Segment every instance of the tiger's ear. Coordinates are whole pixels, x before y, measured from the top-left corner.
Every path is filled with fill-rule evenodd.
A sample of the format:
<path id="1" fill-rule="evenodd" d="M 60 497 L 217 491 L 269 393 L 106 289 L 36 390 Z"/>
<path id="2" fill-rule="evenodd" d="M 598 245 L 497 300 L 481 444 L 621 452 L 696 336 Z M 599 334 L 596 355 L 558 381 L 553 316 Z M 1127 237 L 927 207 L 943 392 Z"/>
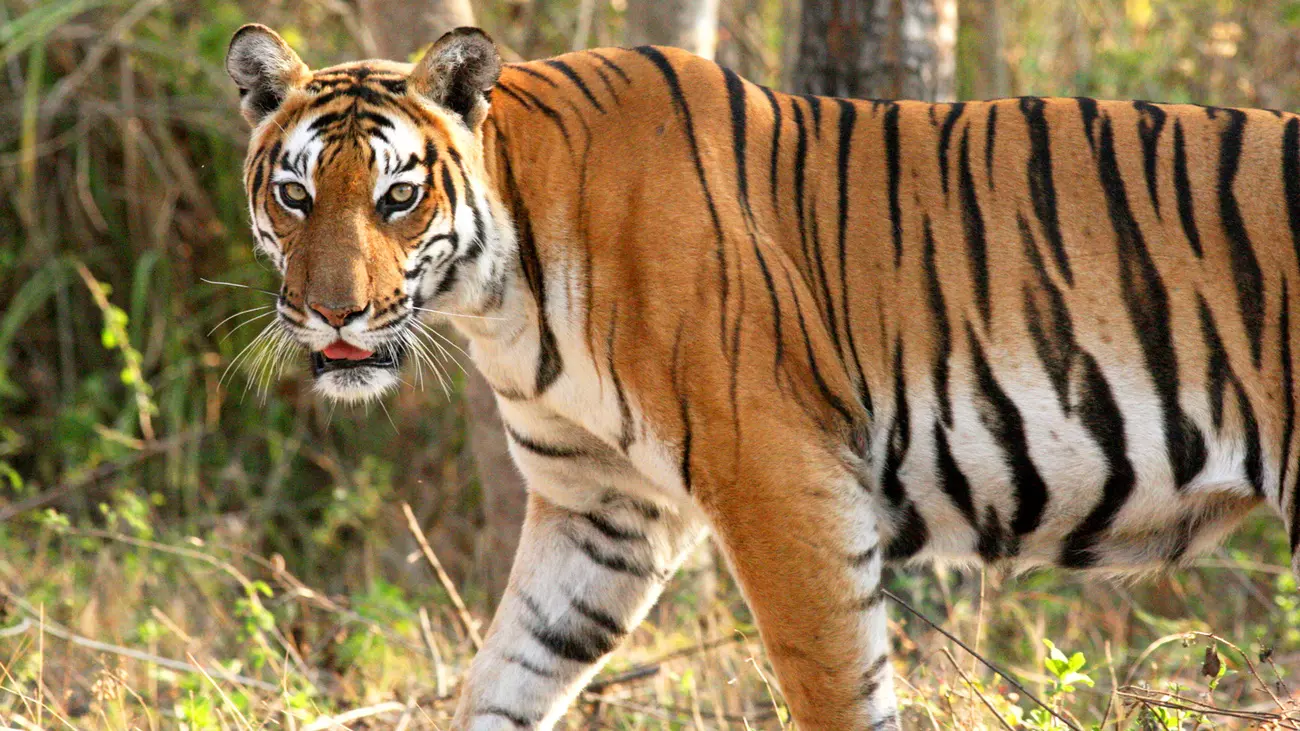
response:
<path id="1" fill-rule="evenodd" d="M 460 116 L 470 129 L 474 129 L 485 119 L 487 107 L 487 93 L 495 85 L 501 70 L 501 62 L 495 43 L 479 28 L 461 27 L 448 32 L 435 42 L 416 64 L 408 80 L 408 89 Z"/>
<path id="2" fill-rule="evenodd" d="M 290 89 L 302 82 L 309 73 L 309 69 L 283 39 L 268 27 L 258 24 L 247 24 L 238 29 L 233 36 L 226 57 L 225 65 L 228 73 L 239 88 L 241 114 L 253 126 L 280 107 Z"/>

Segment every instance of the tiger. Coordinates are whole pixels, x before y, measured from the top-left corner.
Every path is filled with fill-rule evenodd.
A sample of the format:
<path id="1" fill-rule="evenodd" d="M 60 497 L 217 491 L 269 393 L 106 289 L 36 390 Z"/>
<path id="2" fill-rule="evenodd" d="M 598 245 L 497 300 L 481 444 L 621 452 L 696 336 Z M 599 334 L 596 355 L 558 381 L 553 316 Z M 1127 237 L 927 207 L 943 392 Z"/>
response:
<path id="1" fill-rule="evenodd" d="M 1294 556 L 1299 537 L 1296 356 L 1291 325 L 1300 276 L 1300 116 L 1273 111 L 1071 98 L 1017 98 L 964 103 L 840 99 L 782 94 L 682 50 L 660 47 L 583 50 L 540 61 L 506 64 L 484 32 L 464 27 L 443 35 L 413 64 L 370 59 L 311 71 L 272 29 L 249 24 L 233 35 L 226 63 L 252 131 L 244 173 L 255 243 L 282 275 L 274 327 L 308 353 L 316 387 L 326 398 L 356 403 L 383 397 L 421 346 L 411 332 L 429 314 L 456 328 L 495 394 L 513 457 L 528 482 L 528 510 L 508 587 L 461 687 L 453 729 L 549 729 L 646 613 L 686 555 L 710 533 L 740 584 L 793 721 L 803 729 L 898 729 L 882 568 L 926 561 L 1132 573 L 1173 567 L 1214 545 L 1246 514 L 1264 503 L 1280 512 Z"/>

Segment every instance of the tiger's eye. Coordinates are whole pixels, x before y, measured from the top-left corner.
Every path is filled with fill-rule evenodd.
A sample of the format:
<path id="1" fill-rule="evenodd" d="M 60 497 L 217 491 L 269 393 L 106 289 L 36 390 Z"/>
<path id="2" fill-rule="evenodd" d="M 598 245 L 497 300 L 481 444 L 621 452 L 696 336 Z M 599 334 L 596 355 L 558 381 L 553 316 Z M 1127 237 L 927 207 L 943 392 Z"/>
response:
<path id="1" fill-rule="evenodd" d="M 285 199 L 296 203 L 306 201 L 309 196 L 308 192 L 302 184 L 294 182 L 290 182 L 281 185 L 281 193 Z"/>
<path id="2" fill-rule="evenodd" d="M 390 200 L 396 203 L 405 203 L 411 200 L 415 193 L 415 189 L 413 185 L 408 183 L 400 183 L 391 187 L 388 192 L 388 196 Z"/>

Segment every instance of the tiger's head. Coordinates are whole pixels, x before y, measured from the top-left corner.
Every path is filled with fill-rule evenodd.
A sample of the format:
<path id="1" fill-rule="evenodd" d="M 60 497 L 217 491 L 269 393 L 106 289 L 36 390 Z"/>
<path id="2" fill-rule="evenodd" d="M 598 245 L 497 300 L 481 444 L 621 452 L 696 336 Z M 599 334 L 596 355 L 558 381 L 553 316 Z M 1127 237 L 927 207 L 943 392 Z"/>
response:
<path id="1" fill-rule="evenodd" d="M 500 60 L 493 42 L 478 29 L 462 28 L 446 33 L 415 65 L 381 61 L 363 61 L 312 71 L 277 33 L 260 25 L 245 25 L 234 34 L 225 65 L 239 89 L 241 113 L 253 128 L 244 174 L 256 247 L 271 259 L 282 277 L 273 328 L 310 351 L 317 390 L 330 398 L 354 402 L 376 398 L 399 383 L 398 371 L 407 356 L 429 352 L 418 331 L 421 311 L 472 312 L 487 293 L 509 245 L 510 231 L 484 175 L 481 129 L 488 112 L 487 94 L 500 74 Z"/>

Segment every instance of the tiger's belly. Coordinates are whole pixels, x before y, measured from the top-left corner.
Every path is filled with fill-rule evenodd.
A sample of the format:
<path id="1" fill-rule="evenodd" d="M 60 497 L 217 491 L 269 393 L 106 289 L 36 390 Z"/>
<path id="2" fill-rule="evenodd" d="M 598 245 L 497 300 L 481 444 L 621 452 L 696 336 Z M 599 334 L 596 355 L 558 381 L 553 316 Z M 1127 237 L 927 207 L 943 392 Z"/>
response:
<path id="1" fill-rule="evenodd" d="M 1005 367 L 998 371 L 979 361 L 964 371 L 955 368 L 949 403 L 922 396 L 897 400 L 893 414 L 877 423 L 869 447 L 888 559 L 1008 563 L 1020 569 L 1038 565 L 1136 570 L 1177 562 L 1215 544 L 1237 521 L 1262 501 L 1247 475 L 1248 445 L 1241 439 L 1223 436 L 1231 430 L 1215 429 L 1209 409 L 1189 403 L 1186 416 L 1205 438 L 1200 469 L 1181 486 L 1176 478 L 1177 446 L 1171 458 L 1160 405 L 1138 369 L 1102 368 L 1090 359 L 1075 364 L 1063 395 L 1045 383 L 1040 371 Z"/>

